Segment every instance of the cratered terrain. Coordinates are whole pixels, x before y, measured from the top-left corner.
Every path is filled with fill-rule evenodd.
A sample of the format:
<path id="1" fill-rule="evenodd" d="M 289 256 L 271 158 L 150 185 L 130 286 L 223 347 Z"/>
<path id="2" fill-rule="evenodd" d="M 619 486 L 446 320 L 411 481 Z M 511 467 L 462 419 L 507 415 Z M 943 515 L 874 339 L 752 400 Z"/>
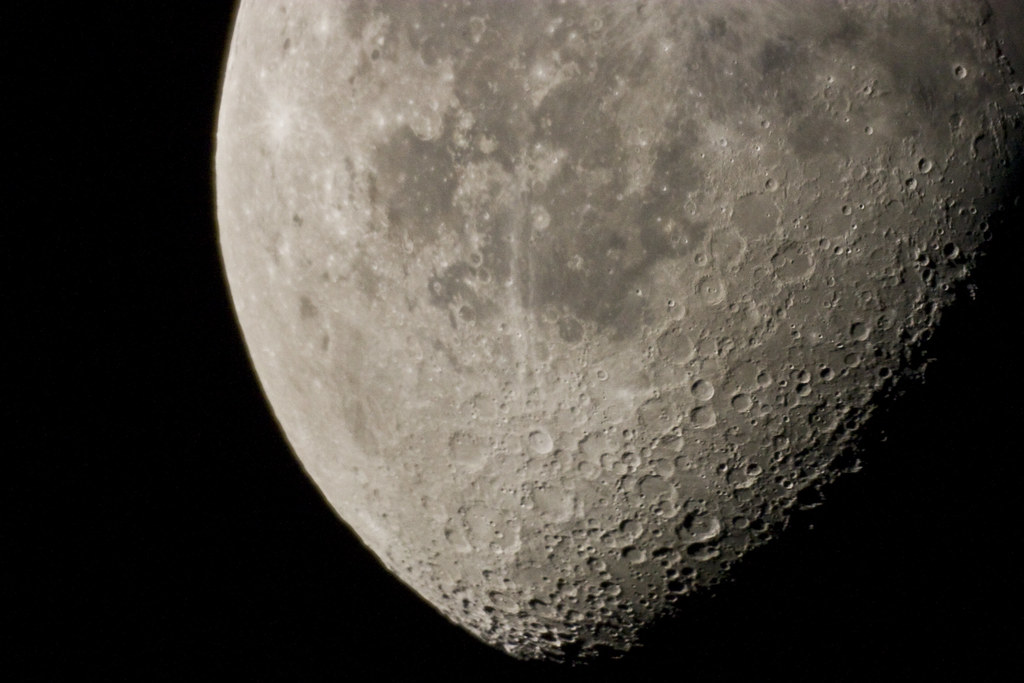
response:
<path id="1" fill-rule="evenodd" d="M 1011 171 L 1020 160 L 1024 91 L 996 41 L 990 6 L 982 2 L 276 2 L 243 1 L 238 12 L 224 79 L 217 139 L 217 198 L 223 260 L 246 343 L 270 404 L 300 461 L 339 515 L 391 571 L 454 622 L 518 657 L 583 657 L 633 646 L 645 627 L 672 613 L 686 619 L 686 596 L 716 585 L 742 556 L 779 534 L 792 510 L 856 463 L 857 438 L 873 414 L 927 366 L 927 342 L 957 293 L 969 283 L 993 215 L 1015 200 Z"/>

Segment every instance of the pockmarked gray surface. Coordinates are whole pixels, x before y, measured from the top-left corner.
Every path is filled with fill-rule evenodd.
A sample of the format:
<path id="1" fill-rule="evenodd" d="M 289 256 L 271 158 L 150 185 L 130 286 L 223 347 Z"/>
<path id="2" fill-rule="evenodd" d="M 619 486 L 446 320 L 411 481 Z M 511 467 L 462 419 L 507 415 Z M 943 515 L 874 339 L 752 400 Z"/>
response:
<path id="1" fill-rule="evenodd" d="M 1021 152 L 1023 87 L 1002 53 L 986 2 L 329 2 L 244 0 L 238 12 L 224 80 L 217 139 L 217 202 L 224 264 L 246 343 L 271 406 L 298 458 L 336 511 L 386 567 L 455 623 L 520 658 L 581 656 L 633 647 L 644 627 L 671 613 L 686 619 L 686 596 L 719 583 L 738 559 L 778 534 L 801 492 L 819 488 L 849 467 L 859 429 L 925 365 L 927 342 L 960 285 L 970 280 L 993 213 L 1015 199 L 1007 179 Z"/>

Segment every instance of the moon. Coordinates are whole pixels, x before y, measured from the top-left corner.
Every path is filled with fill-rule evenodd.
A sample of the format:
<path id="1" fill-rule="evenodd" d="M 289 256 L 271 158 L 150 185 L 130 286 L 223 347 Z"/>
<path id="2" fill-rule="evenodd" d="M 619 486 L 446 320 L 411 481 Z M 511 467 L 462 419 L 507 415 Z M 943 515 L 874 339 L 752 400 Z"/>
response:
<path id="1" fill-rule="evenodd" d="M 928 343 L 945 310 L 966 290 L 1000 213 L 1015 201 L 1013 175 L 1020 162 L 1024 89 L 1006 57 L 1016 49 L 985 2 L 436 2 L 243 2 L 237 13 L 223 84 L 217 135 L 216 178 L 221 250 L 238 318 L 266 396 L 295 453 L 332 507 L 388 569 L 453 622 L 518 658 L 577 659 L 624 651 L 641 642 L 644 628 L 666 617 L 686 618 L 687 596 L 713 589 L 748 552 L 778 537 L 792 511 L 807 505 L 857 462 L 858 437 L 875 412 L 926 371 Z"/>

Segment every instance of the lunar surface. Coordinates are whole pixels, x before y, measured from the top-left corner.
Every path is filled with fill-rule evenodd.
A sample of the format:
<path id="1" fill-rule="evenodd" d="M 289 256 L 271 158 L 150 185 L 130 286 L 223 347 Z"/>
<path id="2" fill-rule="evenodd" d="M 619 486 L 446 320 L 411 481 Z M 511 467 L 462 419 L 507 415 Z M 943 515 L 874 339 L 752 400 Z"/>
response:
<path id="1" fill-rule="evenodd" d="M 647 625 L 671 614 L 686 619 L 686 595 L 714 587 L 743 555 L 779 534 L 789 514 L 855 462 L 858 433 L 880 406 L 926 367 L 927 342 L 946 308 L 968 284 L 993 214 L 1016 199 L 1008 178 L 1020 155 L 1024 89 L 996 41 L 990 6 L 982 2 L 333 2 L 244 0 L 239 7 L 225 73 L 217 137 L 216 175 L 222 255 L 245 341 L 271 406 L 300 461 L 336 511 L 386 567 L 452 621 L 519 658 L 582 658 L 635 646 Z"/>

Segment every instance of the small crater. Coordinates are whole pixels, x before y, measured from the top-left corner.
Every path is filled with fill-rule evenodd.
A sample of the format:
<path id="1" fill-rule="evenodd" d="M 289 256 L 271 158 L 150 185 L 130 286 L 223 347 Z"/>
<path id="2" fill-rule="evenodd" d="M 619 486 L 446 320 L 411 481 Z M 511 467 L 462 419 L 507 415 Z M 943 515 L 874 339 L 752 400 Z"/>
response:
<path id="1" fill-rule="evenodd" d="M 657 343 L 658 349 L 663 358 L 676 364 L 684 364 L 692 358 L 695 352 L 695 348 L 693 342 L 680 325 L 675 325 L 664 332 L 658 339 Z"/>
<path id="2" fill-rule="evenodd" d="M 632 564 L 642 564 L 646 559 L 646 553 L 643 549 L 632 546 L 622 549 L 622 555 L 623 559 Z"/>
<path id="3" fill-rule="evenodd" d="M 699 280 L 696 287 L 696 293 L 705 304 L 710 305 L 716 305 L 722 303 L 726 296 L 726 287 L 723 281 L 715 275 L 708 275 Z"/>
<path id="4" fill-rule="evenodd" d="M 529 433 L 528 437 L 528 441 L 531 449 L 537 453 L 542 455 L 550 453 L 554 447 L 554 443 L 552 438 L 548 432 L 541 427 Z"/>
<path id="5" fill-rule="evenodd" d="M 743 393 L 739 393 L 732 398 L 731 405 L 737 412 L 744 413 L 750 410 L 752 406 L 752 400 L 749 395 Z"/>
<path id="6" fill-rule="evenodd" d="M 691 387 L 691 392 L 696 399 L 700 401 L 707 401 L 711 399 L 714 394 L 714 388 L 712 384 L 706 380 L 700 379 L 695 382 Z"/>
<path id="7" fill-rule="evenodd" d="M 721 522 L 715 515 L 704 512 L 694 512 L 687 515 L 678 531 L 678 535 L 684 540 L 693 540 L 699 542 L 708 542 L 718 537 L 722 530 Z"/>
<path id="8" fill-rule="evenodd" d="M 719 549 L 714 546 L 701 543 L 696 543 L 687 547 L 687 552 L 689 556 L 699 561 L 707 561 L 716 558 L 720 553 Z"/>
<path id="9" fill-rule="evenodd" d="M 538 231 L 542 231 L 549 227 L 551 221 L 551 217 L 548 211 L 542 206 L 536 205 L 531 208 L 531 224 L 534 230 Z"/>
<path id="10" fill-rule="evenodd" d="M 746 244 L 742 237 L 732 229 L 717 230 L 710 238 L 710 250 L 716 265 L 728 267 L 735 267 L 741 260 L 746 249 Z"/>
<path id="11" fill-rule="evenodd" d="M 642 479 L 639 483 L 639 490 L 641 495 L 649 501 L 656 501 L 671 498 L 675 492 L 673 486 L 665 479 L 657 475 L 651 475 Z"/>
<path id="12" fill-rule="evenodd" d="M 483 36 L 486 30 L 486 20 L 483 18 L 478 16 L 474 16 L 469 19 L 471 39 L 474 44 L 479 43 Z"/>
<path id="13" fill-rule="evenodd" d="M 771 263 L 778 278 L 787 283 L 794 283 L 809 277 L 813 271 L 814 265 L 811 255 L 797 243 L 791 242 L 782 247 L 772 258 Z"/>
<path id="14" fill-rule="evenodd" d="M 717 422 L 717 417 L 715 412 L 711 406 L 701 406 L 692 410 L 690 414 L 690 421 L 693 426 L 698 429 L 706 429 L 714 426 Z"/>

